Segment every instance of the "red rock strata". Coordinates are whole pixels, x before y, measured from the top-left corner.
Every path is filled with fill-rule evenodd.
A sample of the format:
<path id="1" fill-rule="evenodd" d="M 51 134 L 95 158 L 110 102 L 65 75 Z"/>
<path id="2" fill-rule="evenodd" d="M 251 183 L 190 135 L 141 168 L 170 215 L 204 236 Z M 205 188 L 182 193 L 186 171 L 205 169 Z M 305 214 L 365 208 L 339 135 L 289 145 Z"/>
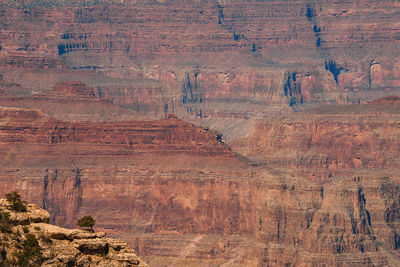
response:
<path id="1" fill-rule="evenodd" d="M 3 109 L 0 109 L 0 122 L 2 126 L 0 137 L 0 142 L 5 143 L 61 144 L 70 142 L 88 144 L 104 144 L 117 145 L 124 150 L 130 150 L 134 153 L 140 151 L 151 153 L 155 152 L 168 154 L 182 152 L 186 154 L 214 156 L 222 156 L 233 157 L 233 153 L 217 139 L 222 137 L 209 131 L 198 128 L 183 122 L 171 114 L 167 120 L 153 121 L 143 121 L 123 122 L 107 124 L 71 123 L 64 123 L 45 116 L 40 111 L 17 109 Z"/>
<path id="2" fill-rule="evenodd" d="M 95 96 L 93 89 L 93 88 L 88 87 L 85 83 L 77 81 L 72 81 L 68 82 L 64 82 L 55 84 L 52 93 L 63 96 L 65 95 L 82 96 L 86 96 L 90 97 L 91 96 Z"/>
<path id="3" fill-rule="evenodd" d="M 383 98 L 377 99 L 371 102 L 371 104 L 382 105 L 400 105 L 400 97 L 395 95 L 391 95 Z"/>
<path id="4" fill-rule="evenodd" d="M 39 108 L 43 112 L 21 109 L 0 109 L 0 194 L 19 188 L 26 199 L 50 210 L 53 222 L 73 226 L 78 217 L 91 213 L 97 220 L 97 226 L 125 239 L 153 266 L 180 265 L 305 266 L 398 266 L 400 241 L 399 216 L 399 112 L 396 98 L 391 97 L 364 105 L 377 98 L 399 93 L 400 84 L 399 3 L 390 0 L 330 1 L 249 1 L 245 0 L 205 1 L 190 0 L 174 1 L 89 0 L 85 1 L 38 0 L 16 1 L 0 0 L 0 99 L 1 107 Z M 168 113 L 174 113 L 180 118 L 223 131 L 233 149 L 249 158 L 234 154 L 223 142 L 218 133 L 191 125 L 172 117 L 167 119 Z M 331 104 L 293 115 L 289 113 L 321 104 Z M 352 103 L 361 104 L 357 106 L 336 105 Z"/>
<path id="5" fill-rule="evenodd" d="M 398 159 L 400 155 L 400 107 L 397 103 L 398 97 L 392 96 L 374 101 L 370 104 L 347 106 L 326 106 L 286 116 L 277 117 L 258 122 L 246 140 L 234 140 L 231 144 L 237 151 L 261 164 L 292 170 L 296 174 L 312 180 L 324 183 L 333 179 L 337 176 L 351 173 L 360 168 L 366 168 L 370 170 L 400 170 L 400 163 Z"/>
<path id="6" fill-rule="evenodd" d="M 398 263 L 399 223 L 396 214 L 398 207 L 398 176 L 389 169 L 371 172 L 362 170 L 351 176 L 336 179 L 324 187 L 288 173 L 265 168 L 248 166 L 220 141 L 217 134 L 185 123 L 173 117 L 157 121 L 137 121 L 106 124 L 61 122 L 43 115 L 38 111 L 2 108 L 0 118 L 1 195 L 18 187 L 25 198 L 49 210 L 52 215 L 52 222 L 72 226 L 78 217 L 89 214 L 96 218 L 98 228 L 109 231 L 129 242 L 150 265 L 187 264 L 197 265 L 230 263 L 254 266 L 295 264 L 326 265 L 378 265 Z"/>
<path id="7" fill-rule="evenodd" d="M 4 95 L 0 97 L 0 105 L 4 107 L 17 107 L 24 108 L 39 109 L 43 112 L 57 119 L 75 122 L 111 122 L 135 119 L 139 119 L 143 117 L 132 110 L 127 109 L 116 106 L 96 96 L 94 88 L 89 87 L 85 84 L 81 82 L 73 81 L 62 82 L 55 84 L 53 88 L 44 94 L 40 94 L 16 96 L 15 92 L 26 90 L 17 84 L 11 84 L 5 81 L 3 83 L 5 88 Z"/>
<path id="8" fill-rule="evenodd" d="M 400 80 L 398 3 L 388 0 L 383 1 L 363 0 L 356 3 L 339 1 L 215 1 L 86 1 L 84 6 L 76 1 L 33 1 L 13 2 L 1 0 L 0 71 L 8 81 L 20 83 L 22 87 L 43 93 L 56 83 L 71 80 L 82 81 L 94 88 L 97 94 L 111 102 L 133 109 L 151 118 L 160 118 L 171 112 L 189 120 L 219 128 L 227 137 L 242 135 L 241 129 L 247 126 L 246 118 L 253 119 L 283 110 L 300 109 L 306 106 L 322 104 L 366 103 L 376 98 L 394 94 L 399 90 Z M 227 126 L 228 122 L 237 123 L 237 127 Z"/>

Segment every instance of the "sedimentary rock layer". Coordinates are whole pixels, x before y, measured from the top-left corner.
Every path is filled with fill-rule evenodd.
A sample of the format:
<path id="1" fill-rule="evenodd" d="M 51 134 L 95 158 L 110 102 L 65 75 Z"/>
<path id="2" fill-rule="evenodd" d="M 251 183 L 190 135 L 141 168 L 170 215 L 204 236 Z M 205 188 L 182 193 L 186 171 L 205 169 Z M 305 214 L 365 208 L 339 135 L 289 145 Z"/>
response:
<path id="1" fill-rule="evenodd" d="M 236 155 L 220 141 L 218 134 L 192 126 L 173 118 L 157 121 L 137 121 L 106 124 L 61 122 L 50 118 L 37 111 L 14 109 L 1 109 L 1 195 L 13 189 L 19 189 L 24 197 L 50 211 L 52 222 L 72 227 L 79 216 L 91 215 L 97 219 L 97 229 L 105 230 L 125 240 L 152 265 L 205 265 L 232 264 L 257 266 L 294 264 L 333 265 L 379 265 L 398 263 L 398 219 L 396 215 L 398 175 L 389 169 L 372 172 L 361 169 L 350 176 L 337 177 L 324 186 L 286 172 L 263 167 L 249 166 L 246 159 Z"/>
<path id="2" fill-rule="evenodd" d="M 2 9 L 0 37 L 0 72 L 8 82 L 18 83 L 29 91 L 37 91 L 43 93 L 51 88 L 53 84 L 71 79 L 84 82 L 95 89 L 96 94 L 118 105 L 133 109 L 151 118 L 162 118 L 169 112 L 191 121 L 210 125 L 223 131 L 227 137 L 243 135 L 241 128 L 250 123 L 245 119 L 257 118 L 273 113 L 324 103 L 362 103 L 398 92 L 400 84 L 399 75 L 399 8 L 398 2 L 365 0 L 356 3 L 339 1 L 193 1 L 84 1 L 24 1 L 20 3 L 5 0 L 0 2 Z M 228 121 L 239 125 L 234 127 L 225 126 Z"/>
<path id="3" fill-rule="evenodd" d="M 32 95 L 23 93 L 26 89 L 17 84 L 13 84 L 3 81 L 4 88 L 2 97 L 0 97 L 0 105 L 3 107 L 12 107 L 37 109 L 57 119 L 73 122 L 110 122 L 132 120 L 137 120 L 144 117 L 132 110 L 119 107 L 97 96 L 94 89 L 81 82 L 72 81 L 56 83 L 49 91 L 43 94 L 36 93 Z"/>
<path id="4" fill-rule="evenodd" d="M 234 157 L 234 154 L 222 143 L 220 134 L 185 123 L 172 115 L 168 119 L 156 121 L 139 121 L 112 123 L 108 124 L 80 123 L 68 123 L 59 121 L 43 115 L 39 110 L 32 110 L 0 108 L 0 126 L 1 124 L 0 142 L 4 144 L 16 144 L 21 143 L 32 144 L 40 147 L 40 144 L 67 144 L 69 143 L 87 145 L 115 145 L 121 154 L 123 152 L 130 154 L 139 152 L 172 154 L 182 152 L 186 154 L 214 156 L 221 156 Z"/>
<path id="5" fill-rule="evenodd" d="M 51 221 L 71 227 L 79 216 L 91 214 L 97 219 L 97 226 L 123 238 L 154 266 L 194 264 L 199 266 L 230 264 L 249 266 L 282 265 L 288 264 L 322 266 L 342 265 L 399 266 L 399 175 L 399 115 L 396 97 L 390 97 L 366 106 L 362 103 L 399 92 L 399 4 L 394 1 L 361 0 L 356 3 L 339 1 L 184 1 L 12 1 L 0 0 L 0 105 L 4 107 L 23 107 L 43 110 L 0 109 L 0 194 L 19 188 L 23 196 L 51 212 Z M 167 114 L 175 113 L 179 118 L 222 131 L 234 149 L 249 158 L 235 154 L 224 144 L 220 134 L 206 128 L 197 128 Z M 351 104 L 362 104 L 358 106 L 330 106 L 290 115 L 294 111 L 321 104 Z M 142 118 L 163 120 L 143 122 Z M 249 139 L 235 138 L 246 135 Z"/>
<path id="6" fill-rule="evenodd" d="M 366 168 L 372 170 L 399 170 L 400 166 L 398 160 L 400 148 L 400 118 L 399 114 L 400 108 L 397 101 L 397 96 L 380 99 L 370 104 L 346 106 L 326 106 L 286 116 L 277 117 L 258 122 L 246 139 L 233 141 L 231 144 L 238 152 L 262 164 L 293 170 L 296 175 L 301 175 L 307 178 L 324 183 L 333 179 L 335 175 L 351 172 L 360 168 Z"/>

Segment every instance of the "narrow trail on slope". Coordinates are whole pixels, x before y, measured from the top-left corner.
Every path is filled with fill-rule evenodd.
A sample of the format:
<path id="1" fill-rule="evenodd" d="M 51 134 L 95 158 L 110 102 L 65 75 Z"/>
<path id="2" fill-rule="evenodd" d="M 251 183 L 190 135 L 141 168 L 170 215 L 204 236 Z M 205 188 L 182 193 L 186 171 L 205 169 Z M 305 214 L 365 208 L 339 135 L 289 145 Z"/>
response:
<path id="1" fill-rule="evenodd" d="M 179 256 L 171 263 L 167 266 L 170 267 L 175 266 L 175 265 L 179 260 L 184 259 L 188 256 L 189 256 L 192 251 L 197 245 L 200 240 L 205 236 L 203 235 L 198 235 L 184 248 L 183 249 Z"/>

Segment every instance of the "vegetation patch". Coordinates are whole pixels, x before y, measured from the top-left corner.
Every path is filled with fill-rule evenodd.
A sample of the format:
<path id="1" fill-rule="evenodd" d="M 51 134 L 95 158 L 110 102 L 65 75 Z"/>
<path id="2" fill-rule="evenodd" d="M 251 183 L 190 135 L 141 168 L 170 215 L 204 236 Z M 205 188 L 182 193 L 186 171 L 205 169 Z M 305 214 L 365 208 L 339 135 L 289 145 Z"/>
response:
<path id="1" fill-rule="evenodd" d="M 5 233 L 10 233 L 11 231 L 11 226 L 9 218 L 10 217 L 9 213 L 5 212 L 0 210 L 0 232 Z"/>
<path id="2" fill-rule="evenodd" d="M 9 203 L 9 208 L 14 211 L 19 212 L 26 212 L 27 210 L 27 206 L 26 202 L 22 201 L 21 198 L 20 194 L 16 191 L 14 191 L 7 194 L 6 193 L 6 198 Z"/>
<path id="3" fill-rule="evenodd" d="M 5 265 L 6 266 L 41 266 L 44 260 L 37 238 L 32 234 L 27 234 L 21 250 L 16 252 L 12 254 L 11 259 L 6 260 Z"/>
<path id="4" fill-rule="evenodd" d="M 90 216 L 85 216 L 79 219 L 78 218 L 77 224 L 79 227 L 84 228 L 92 232 L 94 232 L 93 230 L 93 226 L 94 226 L 96 221 Z"/>

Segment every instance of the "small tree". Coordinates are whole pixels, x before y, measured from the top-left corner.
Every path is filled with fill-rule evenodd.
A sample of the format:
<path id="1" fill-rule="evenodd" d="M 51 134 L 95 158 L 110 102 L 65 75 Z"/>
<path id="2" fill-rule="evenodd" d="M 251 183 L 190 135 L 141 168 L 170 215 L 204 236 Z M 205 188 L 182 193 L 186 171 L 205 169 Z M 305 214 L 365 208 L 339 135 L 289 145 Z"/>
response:
<path id="1" fill-rule="evenodd" d="M 88 229 L 89 230 L 90 228 L 90 231 L 94 232 L 93 227 L 94 226 L 96 221 L 90 216 L 85 216 L 79 219 L 78 218 L 77 224 L 79 227 Z"/>
<path id="2" fill-rule="evenodd" d="M 19 212 L 25 212 L 27 211 L 26 202 L 22 201 L 21 198 L 20 194 L 16 191 L 9 192 L 11 193 L 6 194 L 6 198 L 9 203 L 9 208 L 14 211 Z"/>

